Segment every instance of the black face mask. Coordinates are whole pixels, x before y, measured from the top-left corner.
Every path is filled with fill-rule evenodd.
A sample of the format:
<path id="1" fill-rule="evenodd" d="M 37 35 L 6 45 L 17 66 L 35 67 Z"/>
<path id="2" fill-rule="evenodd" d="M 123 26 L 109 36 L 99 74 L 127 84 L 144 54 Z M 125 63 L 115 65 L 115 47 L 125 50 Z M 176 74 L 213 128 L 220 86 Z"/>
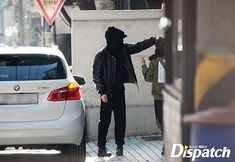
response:
<path id="1" fill-rule="evenodd" d="M 107 45 L 108 51 L 109 51 L 111 55 L 116 56 L 117 56 L 121 49 L 123 45 L 123 39 L 121 40 L 116 41 L 118 40 L 116 40 L 108 42 L 107 40 Z"/>

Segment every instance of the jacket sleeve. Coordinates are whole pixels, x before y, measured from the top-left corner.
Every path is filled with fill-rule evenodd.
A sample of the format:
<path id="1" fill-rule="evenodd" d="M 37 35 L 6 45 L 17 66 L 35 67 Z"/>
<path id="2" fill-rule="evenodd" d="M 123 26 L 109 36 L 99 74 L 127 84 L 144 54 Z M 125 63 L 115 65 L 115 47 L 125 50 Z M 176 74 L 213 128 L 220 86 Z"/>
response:
<path id="1" fill-rule="evenodd" d="M 105 94 L 104 77 L 104 73 L 103 68 L 104 70 L 103 66 L 104 66 L 103 64 L 102 57 L 100 53 L 98 53 L 95 57 L 93 65 L 93 81 L 95 84 L 96 89 L 98 93 L 102 95 L 103 94 Z"/>
<path id="2" fill-rule="evenodd" d="M 152 37 L 151 38 L 143 40 L 144 41 L 138 42 L 135 44 L 127 44 L 127 48 L 128 54 L 132 55 L 133 54 L 138 53 L 154 45 L 156 41 L 156 38 Z"/>
<path id="3" fill-rule="evenodd" d="M 153 82 L 154 78 L 154 65 L 151 61 L 149 64 L 149 66 L 148 68 L 146 64 L 142 65 L 142 73 L 145 80 L 145 81 L 149 82 Z"/>

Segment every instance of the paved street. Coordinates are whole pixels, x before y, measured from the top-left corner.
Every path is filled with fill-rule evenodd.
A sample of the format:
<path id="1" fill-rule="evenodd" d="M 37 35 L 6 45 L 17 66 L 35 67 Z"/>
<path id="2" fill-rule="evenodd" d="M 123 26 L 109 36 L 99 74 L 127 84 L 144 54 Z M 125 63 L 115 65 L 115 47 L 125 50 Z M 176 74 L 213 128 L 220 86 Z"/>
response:
<path id="1" fill-rule="evenodd" d="M 108 140 L 107 147 L 107 149 L 112 153 L 112 157 L 99 158 L 97 155 L 98 148 L 96 145 L 97 142 L 88 142 L 87 145 L 87 155 L 86 162 L 103 162 L 107 161 L 114 162 L 129 162 L 127 161 L 136 162 L 163 162 L 163 158 L 161 154 L 162 147 L 163 143 L 162 138 L 156 135 L 152 135 L 148 136 L 141 136 L 129 137 L 125 138 L 124 152 L 124 156 L 119 157 L 115 155 L 116 147 L 114 139 Z"/>
<path id="2" fill-rule="evenodd" d="M 113 155 L 110 157 L 101 158 L 97 156 L 98 147 L 96 146 L 97 141 L 92 141 L 87 143 L 86 146 L 87 153 L 86 154 L 86 162 L 143 162 L 163 162 L 163 157 L 162 159 L 161 153 L 163 142 L 161 136 L 154 135 L 144 136 L 126 137 L 125 139 L 124 152 L 124 156 L 118 157 L 115 153 L 116 149 L 116 145 L 114 139 L 110 139 L 107 144 L 107 148 Z M 53 162 L 51 161 L 60 162 L 69 162 L 68 157 L 61 155 L 60 151 L 52 150 L 49 151 L 45 150 L 26 150 L 20 149 L 16 150 L 13 148 L 8 148 L 4 151 L 0 151 L 0 162 Z"/>

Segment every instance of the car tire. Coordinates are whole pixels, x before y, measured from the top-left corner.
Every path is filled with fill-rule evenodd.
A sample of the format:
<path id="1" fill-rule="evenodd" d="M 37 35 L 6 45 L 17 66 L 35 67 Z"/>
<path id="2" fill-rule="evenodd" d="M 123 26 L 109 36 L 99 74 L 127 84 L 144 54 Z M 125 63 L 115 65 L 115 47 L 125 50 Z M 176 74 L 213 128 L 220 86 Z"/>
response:
<path id="1" fill-rule="evenodd" d="M 3 151 L 7 148 L 5 146 L 1 146 L 0 144 L 0 151 Z"/>
<path id="2" fill-rule="evenodd" d="M 86 154 L 86 147 L 85 136 L 84 134 L 80 145 L 62 145 L 61 149 L 61 153 L 65 156 L 66 156 L 69 162 L 85 162 Z"/>

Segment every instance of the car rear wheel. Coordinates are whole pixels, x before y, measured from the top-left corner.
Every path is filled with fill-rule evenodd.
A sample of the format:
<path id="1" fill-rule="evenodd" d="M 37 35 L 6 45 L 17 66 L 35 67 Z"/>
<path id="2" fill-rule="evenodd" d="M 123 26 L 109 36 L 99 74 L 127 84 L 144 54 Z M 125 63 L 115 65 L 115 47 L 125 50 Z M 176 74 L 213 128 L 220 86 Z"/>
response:
<path id="1" fill-rule="evenodd" d="M 5 146 L 1 146 L 0 144 L 0 151 L 3 151 L 7 148 Z"/>
<path id="2" fill-rule="evenodd" d="M 80 145 L 62 145 L 61 150 L 62 154 L 66 156 L 69 160 L 69 162 L 85 162 L 86 152 L 86 148 L 85 137 L 84 135 Z"/>

